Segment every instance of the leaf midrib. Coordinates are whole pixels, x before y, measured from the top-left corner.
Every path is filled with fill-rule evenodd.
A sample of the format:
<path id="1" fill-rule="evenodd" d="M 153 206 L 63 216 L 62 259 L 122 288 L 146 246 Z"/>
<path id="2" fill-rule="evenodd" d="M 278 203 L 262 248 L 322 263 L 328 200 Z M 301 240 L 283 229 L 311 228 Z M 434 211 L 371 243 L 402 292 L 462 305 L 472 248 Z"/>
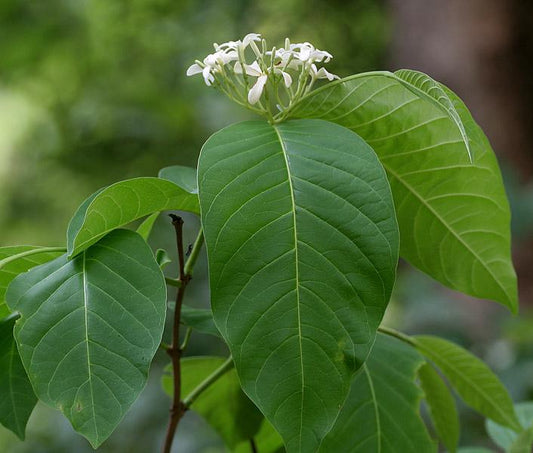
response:
<path id="1" fill-rule="evenodd" d="M 88 380 L 90 390 L 91 400 L 91 406 L 96 439 L 99 440 L 98 429 L 96 422 L 96 418 L 94 398 L 94 392 L 93 388 L 91 372 L 90 355 L 89 343 L 88 324 L 88 287 L 86 267 L 86 253 L 83 253 L 83 266 L 82 270 L 83 278 L 83 286 L 84 308 L 85 339 L 86 345 L 87 362 Z"/>
<path id="2" fill-rule="evenodd" d="M 304 367 L 303 360 L 303 353 L 300 304 L 299 277 L 298 237 L 297 233 L 296 210 L 296 204 L 294 196 L 294 191 L 291 174 L 289 162 L 285 145 L 280 132 L 277 126 L 273 125 L 273 128 L 278 138 L 286 167 L 292 206 L 294 238 L 295 264 L 295 276 L 296 298 L 298 333 L 298 340 L 300 356 L 301 380 L 301 387 L 302 391 L 301 396 L 300 424 L 299 437 L 299 444 L 301 447 L 301 440 L 303 429 L 303 412 L 305 385 Z"/>

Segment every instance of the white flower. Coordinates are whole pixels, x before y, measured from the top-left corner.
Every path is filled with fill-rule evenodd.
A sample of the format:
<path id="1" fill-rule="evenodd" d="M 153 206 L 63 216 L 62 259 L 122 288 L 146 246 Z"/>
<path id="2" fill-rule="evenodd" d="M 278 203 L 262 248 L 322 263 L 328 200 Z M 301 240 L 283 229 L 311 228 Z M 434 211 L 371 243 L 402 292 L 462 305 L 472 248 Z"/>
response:
<path id="1" fill-rule="evenodd" d="M 316 49 L 313 45 L 308 42 L 303 42 L 305 43 L 290 44 L 289 49 L 291 51 L 293 51 L 297 59 L 303 62 L 329 62 L 332 57 L 330 53 Z M 299 52 L 295 51 L 299 50 Z"/>
<path id="2" fill-rule="evenodd" d="M 268 74 L 262 71 L 257 61 L 255 61 L 250 65 L 244 65 L 244 71 L 247 75 L 258 78 L 256 82 L 253 87 L 249 90 L 248 97 L 248 102 L 252 105 L 256 104 L 259 100 L 262 94 L 265 85 L 268 79 Z M 235 74 L 243 74 L 243 65 L 239 62 L 237 62 L 234 67 Z"/>
<path id="3" fill-rule="evenodd" d="M 215 43 L 214 46 L 216 51 L 224 50 L 243 51 L 249 46 L 252 41 L 261 41 L 261 35 L 254 33 L 249 33 L 241 40 L 233 41 L 229 41 L 225 43 L 219 44 L 221 45 Z"/>
<path id="4" fill-rule="evenodd" d="M 340 79 L 340 77 L 331 73 L 330 73 L 324 68 L 317 69 L 316 65 L 315 64 L 311 64 L 310 69 L 310 73 L 314 80 L 315 79 L 320 79 L 327 78 L 329 82 L 335 79 Z"/>
<path id="5" fill-rule="evenodd" d="M 221 50 L 209 55 L 204 58 L 203 63 L 195 63 L 188 68 L 186 74 L 190 76 L 200 73 L 202 73 L 206 85 L 210 86 L 215 81 L 213 73 L 219 72 L 222 66 L 232 61 L 238 60 L 238 54 L 234 51 L 223 51 Z"/>

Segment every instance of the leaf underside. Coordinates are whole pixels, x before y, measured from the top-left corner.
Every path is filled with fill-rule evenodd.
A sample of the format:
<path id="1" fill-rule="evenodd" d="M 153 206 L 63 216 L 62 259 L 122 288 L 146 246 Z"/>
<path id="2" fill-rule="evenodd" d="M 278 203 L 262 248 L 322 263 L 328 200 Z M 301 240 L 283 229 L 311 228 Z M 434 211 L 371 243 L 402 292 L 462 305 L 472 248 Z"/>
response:
<path id="1" fill-rule="evenodd" d="M 402 71 L 401 78 L 389 72 L 360 74 L 328 85 L 311 93 L 295 108 L 294 116 L 304 118 L 320 118 L 345 126 L 360 135 L 374 149 L 387 172 L 394 198 L 401 235 L 401 255 L 412 264 L 447 286 L 477 297 L 495 300 L 516 311 L 517 307 L 516 277 L 510 257 L 510 212 L 496 158 L 487 139 L 459 98 L 443 85 L 438 85 L 449 101 L 444 104 L 434 92 L 435 86 L 419 83 L 408 88 L 408 71 Z M 473 162 L 469 158 L 463 134 L 468 136 Z M 426 89 L 423 96 L 419 92 Z"/>
<path id="2" fill-rule="evenodd" d="M 212 305 L 215 323 L 231 349 L 243 388 L 283 437 L 288 451 L 314 451 L 333 424 L 349 389 L 352 376 L 366 358 L 390 296 L 397 262 L 398 235 L 392 199 L 385 174 L 372 150 L 358 137 L 346 129 L 325 121 L 301 120 L 274 126 L 260 122 L 249 122 L 233 125 L 212 136 L 203 147 L 199 161 L 199 186 L 201 211 L 209 262 Z"/>
<path id="3" fill-rule="evenodd" d="M 396 339 L 378 333 L 376 342 L 368 359 L 353 381 L 350 393 L 334 426 L 323 442 L 319 451 L 325 453 L 365 453 L 369 452 L 382 453 L 427 453 L 436 451 L 436 445 L 430 438 L 419 414 L 419 405 L 423 394 L 415 383 L 417 369 L 424 363 L 424 359 L 415 350 Z"/>
<path id="4" fill-rule="evenodd" d="M 15 335 L 22 360 L 39 399 L 63 412 L 75 429 L 87 438 L 95 448 L 110 435 L 145 385 L 150 362 L 160 343 L 164 324 L 166 305 L 166 288 L 163 276 L 150 249 L 138 234 L 128 230 L 115 230 L 71 261 L 64 255 L 17 277 L 7 291 L 7 302 L 11 309 L 20 311 L 21 317 L 15 325 Z"/>

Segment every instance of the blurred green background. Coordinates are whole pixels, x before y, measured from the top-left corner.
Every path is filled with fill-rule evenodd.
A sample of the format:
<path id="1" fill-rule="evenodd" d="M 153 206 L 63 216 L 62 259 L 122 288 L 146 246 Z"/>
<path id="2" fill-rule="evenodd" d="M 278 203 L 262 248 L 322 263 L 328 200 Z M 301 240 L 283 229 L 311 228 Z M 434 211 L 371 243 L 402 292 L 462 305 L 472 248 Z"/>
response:
<path id="1" fill-rule="evenodd" d="M 465 345 L 489 363 L 509 387 L 516 401 L 533 400 L 533 314 L 529 309 L 533 285 L 532 238 L 533 203 L 531 135 L 532 118 L 524 113 L 533 97 L 532 78 L 524 73 L 533 55 L 532 8 L 519 1 L 473 0 L 468 2 L 428 0 L 364 0 L 350 1 L 271 0 L 267 2 L 188 0 L 0 0 L 0 244 L 62 245 L 70 216 L 83 199 L 102 186 L 134 176 L 155 176 L 160 167 L 177 164 L 194 166 L 201 145 L 215 130 L 250 116 L 202 82 L 201 78 L 186 78 L 186 67 L 212 51 L 212 43 L 237 39 L 252 31 L 261 33 L 273 45 L 279 45 L 287 35 L 293 42 L 309 41 L 335 55 L 327 69 L 341 77 L 363 71 L 404 67 L 422 70 L 444 82 L 461 95 L 489 135 L 501 163 L 512 205 L 517 268 L 521 283 L 521 317 L 513 318 L 501 307 L 451 292 L 401 262 L 397 288 L 386 319 L 388 324 L 410 332 L 439 334 Z M 116 432 L 99 450 L 105 452 L 158 452 L 163 439 L 169 403 L 158 384 L 167 358 L 160 353 L 154 362 L 148 387 Z M 59 413 L 39 404 L 30 420 L 24 444 L 0 426 L 0 452 L 87 452 L 92 450 Z M 216 452 L 225 451 L 215 433 L 190 411 L 179 427 L 174 452 Z M 462 444 L 489 445 L 481 418 L 464 409 Z M 208 306 L 205 256 L 200 262 L 186 302 L 194 306 Z M 211 337 L 194 334 L 188 354 L 225 354 L 225 346 Z M 158 219 L 152 241 L 154 246 L 173 250 L 173 231 L 167 218 Z M 186 238 L 192 242 L 199 222 L 186 216 Z"/>

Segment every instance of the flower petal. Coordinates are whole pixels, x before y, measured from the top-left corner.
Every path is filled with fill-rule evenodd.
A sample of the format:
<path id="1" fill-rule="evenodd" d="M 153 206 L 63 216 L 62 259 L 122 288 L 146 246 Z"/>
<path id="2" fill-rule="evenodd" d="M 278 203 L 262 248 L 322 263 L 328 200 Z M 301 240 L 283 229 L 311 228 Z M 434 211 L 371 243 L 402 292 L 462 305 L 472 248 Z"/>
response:
<path id="1" fill-rule="evenodd" d="M 203 69 L 201 66 L 196 63 L 195 63 L 188 68 L 186 74 L 187 76 L 191 76 L 197 74 L 202 73 Z"/>
<path id="2" fill-rule="evenodd" d="M 266 75 L 262 75 L 260 76 L 259 76 L 257 81 L 254 85 L 250 90 L 248 94 L 248 102 L 253 105 L 254 104 L 258 102 L 262 94 L 265 85 L 267 81 L 267 77 Z"/>
<path id="3" fill-rule="evenodd" d="M 211 86 L 212 82 L 214 82 L 214 77 L 211 73 L 211 69 L 213 69 L 209 66 L 205 66 L 207 67 L 203 68 L 202 73 L 204 80 L 207 86 Z"/>

